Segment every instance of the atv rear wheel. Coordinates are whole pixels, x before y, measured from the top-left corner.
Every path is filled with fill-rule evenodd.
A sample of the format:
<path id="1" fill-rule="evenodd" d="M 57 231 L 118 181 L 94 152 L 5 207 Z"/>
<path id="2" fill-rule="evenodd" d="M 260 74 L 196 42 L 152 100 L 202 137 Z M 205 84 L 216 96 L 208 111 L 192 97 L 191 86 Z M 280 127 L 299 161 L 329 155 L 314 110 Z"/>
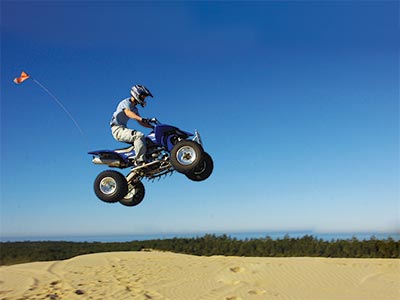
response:
<path id="1" fill-rule="evenodd" d="M 197 142 L 184 140 L 179 142 L 172 148 L 171 152 L 170 161 L 175 170 L 182 173 L 187 173 L 191 171 L 195 168 L 201 163 L 203 154 L 203 150 L 201 146 Z"/>
<path id="2" fill-rule="evenodd" d="M 188 178 L 194 181 L 202 181 L 206 179 L 212 174 L 213 168 L 213 161 L 211 157 L 208 153 L 204 152 L 202 162 L 190 172 L 185 174 L 187 178 Z"/>
<path id="3" fill-rule="evenodd" d="M 114 171 L 108 170 L 104 171 L 97 176 L 94 183 L 94 190 L 97 197 L 101 200 L 108 203 L 112 203 L 117 202 L 123 198 L 128 192 L 128 185 L 125 177 L 121 173 Z"/>
<path id="4" fill-rule="evenodd" d="M 128 185 L 128 192 L 123 199 L 119 200 L 119 201 L 122 205 L 129 206 L 135 206 L 141 203 L 141 202 L 144 198 L 145 194 L 145 188 L 142 182 L 140 181 Z"/>

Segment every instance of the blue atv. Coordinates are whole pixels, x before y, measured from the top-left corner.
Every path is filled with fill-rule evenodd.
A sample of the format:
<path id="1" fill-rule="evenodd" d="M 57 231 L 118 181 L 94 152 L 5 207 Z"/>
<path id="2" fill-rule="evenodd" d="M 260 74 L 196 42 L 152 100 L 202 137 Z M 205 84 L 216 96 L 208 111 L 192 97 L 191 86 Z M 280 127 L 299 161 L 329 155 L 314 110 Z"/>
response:
<path id="1" fill-rule="evenodd" d="M 146 154 L 147 160 L 146 164 L 140 166 L 136 166 L 135 161 L 135 153 L 133 145 L 127 148 L 112 150 L 100 150 L 88 152 L 93 156 L 93 163 L 121 169 L 128 168 L 132 168 L 126 177 L 122 173 L 112 170 L 107 170 L 100 173 L 96 178 L 94 184 L 94 190 L 97 197 L 105 202 L 112 203 L 119 202 L 126 206 L 136 206 L 144 199 L 145 193 L 145 188 L 142 182 L 144 178 L 151 180 L 176 171 L 183 174 L 192 181 L 202 181 L 208 178 L 211 174 L 213 170 L 213 161 L 210 155 L 204 151 L 199 133 L 196 129 L 194 133 L 183 131 L 176 127 L 160 123 L 157 119 L 153 118 L 149 123 L 153 127 L 153 131 L 146 136 L 147 151 Z"/>

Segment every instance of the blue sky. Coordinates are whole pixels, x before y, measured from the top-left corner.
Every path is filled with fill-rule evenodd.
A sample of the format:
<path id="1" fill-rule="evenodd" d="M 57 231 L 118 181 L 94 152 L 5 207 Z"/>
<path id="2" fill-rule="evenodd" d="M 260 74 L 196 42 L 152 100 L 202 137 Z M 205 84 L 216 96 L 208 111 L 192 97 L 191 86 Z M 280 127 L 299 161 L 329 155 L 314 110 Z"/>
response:
<path id="1" fill-rule="evenodd" d="M 43 236 L 113 234 L 311 230 L 319 232 L 381 231 L 399 231 L 399 25 L 397 1 L 279 2 L 120 2 L 88 1 L 84 2 L 37 2 L 1 1 L 1 236 Z M 130 86 L 137 83 L 146 85 L 155 96 L 140 114 L 189 130 L 198 129 L 215 164 L 214 174 L 206 181 L 196 184 L 179 173 L 155 183 L 146 182 L 146 199 L 137 207 L 131 208 L 103 203 L 95 197 L 92 186 L 95 176 L 106 168 L 91 163 L 88 150 L 122 147 L 111 135 L 108 123 L 118 102 L 129 95 Z M 12 81 L 23 69 L 44 85 L 66 106 L 85 132 L 83 137 L 68 117 L 52 99 L 30 79 L 17 87 Z"/>

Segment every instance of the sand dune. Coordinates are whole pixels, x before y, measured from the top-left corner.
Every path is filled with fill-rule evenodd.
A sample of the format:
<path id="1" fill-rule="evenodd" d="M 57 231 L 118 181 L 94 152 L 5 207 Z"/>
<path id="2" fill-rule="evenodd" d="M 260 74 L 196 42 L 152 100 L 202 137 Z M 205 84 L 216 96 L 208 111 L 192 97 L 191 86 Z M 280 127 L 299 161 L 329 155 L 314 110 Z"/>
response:
<path id="1" fill-rule="evenodd" d="M 22 299 L 31 300 L 37 299 L 68 300 L 91 299 L 96 300 L 121 299 L 208 300 L 217 300 L 306 299 L 324 300 L 343 299 L 359 300 L 375 299 L 400 299 L 400 260 L 382 259 L 338 259 L 316 258 L 253 258 L 216 256 L 210 257 L 200 257 L 178 254 L 158 252 L 114 252 L 79 256 L 65 261 L 28 263 L 0 268 L 0 300 Z"/>

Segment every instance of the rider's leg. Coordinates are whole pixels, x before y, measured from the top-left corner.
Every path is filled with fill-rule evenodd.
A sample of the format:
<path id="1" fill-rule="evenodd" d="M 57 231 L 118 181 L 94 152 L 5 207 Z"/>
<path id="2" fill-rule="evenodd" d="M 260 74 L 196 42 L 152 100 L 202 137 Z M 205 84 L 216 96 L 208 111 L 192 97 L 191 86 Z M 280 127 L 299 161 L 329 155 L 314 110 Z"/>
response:
<path id="1" fill-rule="evenodd" d="M 112 134 L 115 139 L 119 141 L 133 144 L 136 155 L 136 159 L 138 163 L 145 162 L 145 156 L 147 148 L 146 147 L 145 137 L 143 133 L 139 131 L 133 130 L 120 126 L 113 126 L 112 129 Z"/>
<path id="2" fill-rule="evenodd" d="M 134 141 L 133 143 L 136 155 L 136 161 L 139 163 L 144 162 L 146 161 L 145 156 L 147 150 L 145 138 L 144 134 L 138 131 L 134 131 L 132 134 L 134 137 Z"/>

